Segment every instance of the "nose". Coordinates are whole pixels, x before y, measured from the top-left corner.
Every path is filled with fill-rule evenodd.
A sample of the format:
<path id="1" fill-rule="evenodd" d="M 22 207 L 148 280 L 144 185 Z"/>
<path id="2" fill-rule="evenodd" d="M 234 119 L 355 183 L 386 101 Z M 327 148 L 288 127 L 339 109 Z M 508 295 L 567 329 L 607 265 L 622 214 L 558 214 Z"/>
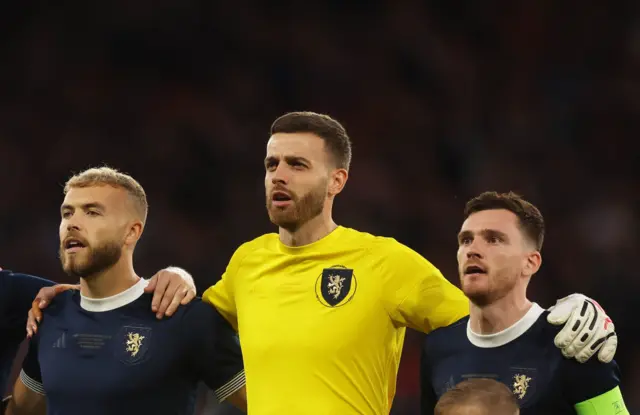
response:
<path id="1" fill-rule="evenodd" d="M 466 257 L 469 259 L 479 259 L 483 258 L 483 256 L 476 241 L 473 241 L 472 243 L 467 246 Z"/>
<path id="2" fill-rule="evenodd" d="M 284 163 L 280 163 L 277 167 L 273 173 L 272 180 L 272 184 L 280 184 L 285 185 L 288 183 L 289 179 L 289 175 L 286 167 Z"/>

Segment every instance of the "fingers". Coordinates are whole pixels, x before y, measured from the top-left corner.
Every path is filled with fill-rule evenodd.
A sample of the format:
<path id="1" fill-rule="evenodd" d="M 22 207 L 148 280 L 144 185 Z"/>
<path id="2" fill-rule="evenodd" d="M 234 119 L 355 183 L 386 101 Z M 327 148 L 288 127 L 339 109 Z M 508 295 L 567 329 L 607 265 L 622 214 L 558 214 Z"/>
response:
<path id="1" fill-rule="evenodd" d="M 556 336 L 554 340 L 557 347 L 563 349 L 563 354 L 567 357 L 573 357 L 575 351 L 567 347 L 573 342 L 584 327 L 587 322 L 589 317 L 588 314 L 590 310 L 589 304 L 584 301 L 581 307 L 575 307 L 568 320 L 560 332 Z"/>
<path id="2" fill-rule="evenodd" d="M 167 310 L 173 301 L 178 291 L 179 286 L 176 284 L 169 284 L 165 291 L 157 311 L 156 314 L 157 318 L 160 319 L 166 314 Z M 181 301 L 181 297 L 177 302 Z M 158 290 L 155 291 L 158 293 Z"/>
<path id="3" fill-rule="evenodd" d="M 185 294 L 184 297 L 181 302 L 182 305 L 185 305 L 192 301 L 196 296 L 196 292 L 195 288 L 190 287 L 184 289 Z"/>
<path id="4" fill-rule="evenodd" d="M 157 274 L 156 274 L 149 280 L 147 285 L 144 290 L 144 292 L 149 293 L 155 291 L 157 283 L 158 277 L 157 279 Z"/>
<path id="5" fill-rule="evenodd" d="M 608 363 L 612 361 L 615 355 L 618 343 L 618 338 L 615 332 L 608 335 L 605 341 L 598 354 L 598 359 L 604 363 Z"/>
<path id="6" fill-rule="evenodd" d="M 172 316 L 185 298 L 189 291 L 185 288 L 179 288 L 176 292 L 172 300 L 165 313 L 166 316 Z"/>
<path id="7" fill-rule="evenodd" d="M 570 358 L 575 356 L 583 350 L 586 346 L 599 338 L 597 335 L 602 324 L 602 313 L 598 312 L 593 304 L 588 301 L 586 301 L 578 316 L 578 320 L 580 324 L 575 323 L 571 328 L 580 327 L 575 334 L 568 345 L 563 352 L 564 356 Z"/>
<path id="8" fill-rule="evenodd" d="M 40 320 L 36 318 L 34 310 L 37 310 L 38 313 L 41 313 L 39 308 L 35 305 L 28 313 L 28 317 L 26 329 L 27 331 L 27 336 L 30 340 L 31 337 L 37 333 L 37 324 Z"/>
<path id="9" fill-rule="evenodd" d="M 574 308 L 575 303 L 567 298 L 560 300 L 558 300 L 557 304 L 550 309 L 550 312 L 547 318 L 548 322 L 555 325 L 560 325 L 565 324 L 571 315 Z"/>
<path id="10" fill-rule="evenodd" d="M 158 314 L 160 319 L 163 313 L 159 311 L 162 303 L 165 299 L 165 293 L 170 281 L 170 279 L 162 270 L 153 277 L 157 279 L 152 302 L 152 310 Z M 165 306 L 165 310 L 172 298 L 172 294 L 167 300 L 167 304 Z"/>

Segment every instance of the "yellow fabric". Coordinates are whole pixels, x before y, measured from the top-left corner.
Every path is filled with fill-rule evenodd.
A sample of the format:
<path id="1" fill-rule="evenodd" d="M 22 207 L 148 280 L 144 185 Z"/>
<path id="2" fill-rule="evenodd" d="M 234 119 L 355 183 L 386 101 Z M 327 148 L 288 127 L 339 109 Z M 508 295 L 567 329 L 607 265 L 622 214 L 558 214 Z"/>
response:
<path id="1" fill-rule="evenodd" d="M 220 282 L 206 291 L 203 300 L 213 305 L 238 329 L 245 365 L 249 411 L 250 415 L 313 415 L 388 414 L 393 399 L 406 327 L 411 327 L 425 332 L 453 323 L 468 314 L 468 301 L 459 289 L 447 281 L 433 265 L 412 250 L 392 239 L 377 237 L 341 226 L 326 237 L 310 245 L 294 248 L 283 245 L 276 234 L 267 234 L 241 246 L 233 256 Z M 342 287 L 328 294 L 329 276 L 345 278 Z M 337 291 L 342 301 L 332 306 Z M 349 269 L 354 270 L 348 284 Z"/>

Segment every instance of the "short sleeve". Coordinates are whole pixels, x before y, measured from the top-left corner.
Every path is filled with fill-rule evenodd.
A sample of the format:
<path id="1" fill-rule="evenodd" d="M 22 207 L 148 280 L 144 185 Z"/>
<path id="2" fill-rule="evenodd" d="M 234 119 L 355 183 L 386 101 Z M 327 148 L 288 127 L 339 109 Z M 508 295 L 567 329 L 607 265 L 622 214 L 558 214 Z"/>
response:
<path id="1" fill-rule="evenodd" d="M 191 339 L 190 344 L 192 349 L 189 357 L 192 369 L 196 372 L 198 378 L 214 391 L 219 401 L 224 400 L 245 385 L 245 376 L 241 350 L 238 336 L 228 322 L 211 306 L 199 301 L 185 312 L 182 323 L 183 330 L 187 330 Z"/>
<path id="2" fill-rule="evenodd" d="M 27 354 L 24 359 L 22 369 L 20 373 L 20 379 L 25 386 L 31 390 L 42 395 L 45 395 L 45 391 L 42 383 L 42 379 L 38 356 L 38 334 L 30 340 Z"/>
<path id="3" fill-rule="evenodd" d="M 427 333 L 438 328 L 450 325 L 469 313 L 469 304 L 468 300 L 461 291 L 447 280 L 436 267 L 416 252 L 391 239 L 378 246 L 374 254 L 377 260 L 382 279 L 382 298 L 388 313 L 394 322 L 399 325 L 409 327 Z"/>
<path id="4" fill-rule="evenodd" d="M 216 284 L 210 287 L 204 292 L 202 297 L 203 301 L 214 306 L 219 312 L 233 327 L 237 331 L 238 327 L 237 320 L 237 312 L 235 298 L 234 280 L 244 259 L 252 250 L 250 243 L 245 243 L 236 250 L 228 264 L 226 269 L 221 278 Z"/>
<path id="5" fill-rule="evenodd" d="M 565 386 L 565 395 L 571 405 L 574 405 L 606 393 L 614 389 L 620 385 L 620 373 L 619 368 L 615 360 L 609 363 L 601 363 L 596 357 L 583 363 L 579 363 L 573 359 L 567 359 L 563 361 L 563 383 Z"/>

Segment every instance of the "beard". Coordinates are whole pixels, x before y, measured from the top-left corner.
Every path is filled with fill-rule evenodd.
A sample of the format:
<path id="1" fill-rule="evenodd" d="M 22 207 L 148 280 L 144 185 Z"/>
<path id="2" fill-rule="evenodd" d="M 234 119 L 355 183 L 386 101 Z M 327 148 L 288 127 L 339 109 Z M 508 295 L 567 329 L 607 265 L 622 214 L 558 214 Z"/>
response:
<path id="1" fill-rule="evenodd" d="M 270 220 L 274 224 L 291 232 L 295 231 L 307 222 L 321 214 L 324 208 L 324 203 L 326 199 L 328 180 L 325 180 L 312 189 L 302 197 L 298 197 L 295 193 L 289 192 L 291 199 L 291 204 L 284 208 L 274 207 L 271 195 L 267 193 L 266 205 Z"/>
<path id="2" fill-rule="evenodd" d="M 489 305 L 503 298 L 513 290 L 517 282 L 517 277 L 512 276 L 512 272 L 506 272 L 502 271 L 492 275 L 487 274 L 484 278 L 488 278 L 484 283 L 464 281 L 465 276 L 461 276 L 461 287 L 463 292 L 472 303 L 480 307 Z"/>
<path id="3" fill-rule="evenodd" d="M 59 255 L 64 272 L 71 277 L 88 279 L 101 272 L 110 268 L 118 262 L 122 254 L 122 245 L 114 241 L 108 241 L 97 246 L 93 247 L 86 245 L 83 250 L 74 254 L 67 254 L 61 245 Z"/>

